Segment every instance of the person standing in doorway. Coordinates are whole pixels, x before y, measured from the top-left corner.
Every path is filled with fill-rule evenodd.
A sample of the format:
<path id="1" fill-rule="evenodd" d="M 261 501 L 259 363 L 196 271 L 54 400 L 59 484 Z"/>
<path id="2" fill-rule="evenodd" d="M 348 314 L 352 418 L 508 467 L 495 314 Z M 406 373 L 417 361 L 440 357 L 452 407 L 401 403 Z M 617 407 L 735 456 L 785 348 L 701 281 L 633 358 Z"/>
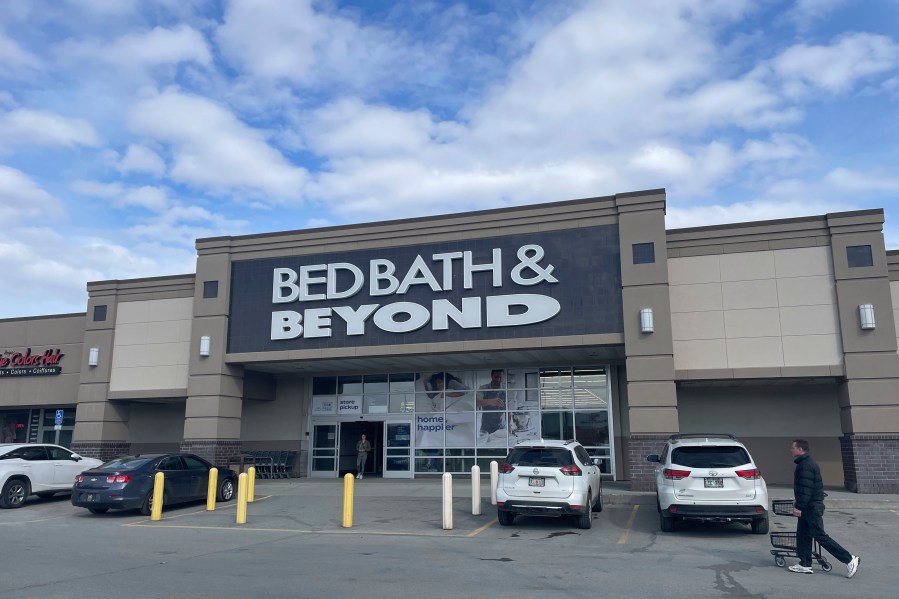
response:
<path id="1" fill-rule="evenodd" d="M 812 539 L 817 540 L 821 547 L 832 554 L 834 558 L 847 565 L 847 578 L 851 578 L 856 574 L 861 559 L 851 554 L 826 533 L 823 526 L 824 500 L 823 482 L 819 466 L 809 454 L 809 443 L 802 439 L 794 439 L 791 445 L 791 453 L 796 465 L 794 475 L 794 503 L 793 514 L 798 518 L 797 529 L 797 553 L 800 560 L 799 564 L 791 566 L 789 570 L 796 573 L 812 573 Z"/>
<path id="2" fill-rule="evenodd" d="M 367 456 L 371 449 L 371 444 L 367 439 L 365 434 L 362 434 L 360 439 L 357 443 L 356 447 L 357 455 L 357 479 L 362 479 L 365 465 L 367 460 Z"/>

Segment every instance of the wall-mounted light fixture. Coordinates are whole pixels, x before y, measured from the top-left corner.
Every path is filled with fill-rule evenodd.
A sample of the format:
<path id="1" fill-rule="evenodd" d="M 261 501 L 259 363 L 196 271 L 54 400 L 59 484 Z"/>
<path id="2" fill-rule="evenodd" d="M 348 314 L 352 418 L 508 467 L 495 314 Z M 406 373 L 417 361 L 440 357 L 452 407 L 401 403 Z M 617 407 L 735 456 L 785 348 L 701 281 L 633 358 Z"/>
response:
<path id="1" fill-rule="evenodd" d="M 95 347 L 91 347 L 89 350 L 88 363 L 89 366 L 97 366 L 99 361 L 99 348 Z"/>
<path id="2" fill-rule="evenodd" d="M 653 311 L 652 308 L 644 308 L 640 310 L 640 329 L 642 333 L 653 333 L 654 331 Z"/>
<path id="3" fill-rule="evenodd" d="M 211 340 L 210 336 L 200 336 L 199 355 L 202 357 L 208 357 L 210 354 L 211 344 Z"/>
<path id="4" fill-rule="evenodd" d="M 861 304 L 858 306 L 860 322 L 860 326 L 862 330 L 872 330 L 876 328 L 876 325 L 873 304 Z"/>

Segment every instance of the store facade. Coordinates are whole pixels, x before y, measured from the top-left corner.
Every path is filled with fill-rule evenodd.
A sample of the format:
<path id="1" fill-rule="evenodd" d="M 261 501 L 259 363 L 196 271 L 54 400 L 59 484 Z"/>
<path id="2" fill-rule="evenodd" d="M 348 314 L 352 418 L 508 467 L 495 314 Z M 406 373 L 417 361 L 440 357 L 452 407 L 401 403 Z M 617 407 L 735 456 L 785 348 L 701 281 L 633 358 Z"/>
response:
<path id="1" fill-rule="evenodd" d="M 355 470 L 355 443 L 363 433 L 374 445 L 365 472 L 386 477 L 408 477 L 485 468 L 521 439 L 575 438 L 603 460 L 604 474 L 642 490 L 653 484 L 645 458 L 672 432 L 704 431 L 736 433 L 751 449 L 771 482 L 789 478 L 789 439 L 808 437 L 829 481 L 862 492 L 897 492 L 897 470 L 878 458 L 899 446 L 899 255 L 883 248 L 883 211 L 876 210 L 666 232 L 663 189 L 598 198 L 361 225 L 197 240 L 197 273 L 148 279 L 90 282 L 86 314 L 0 320 L 0 345 L 10 354 L 66 355 L 53 374 L 0 378 L 0 420 L 30 423 L 21 434 L 42 439 L 52 433 L 81 453 L 106 458 L 120 453 L 182 448 L 224 464 L 246 450 L 294 451 L 296 475 L 334 477 Z M 869 307 L 877 319 L 874 328 L 859 326 Z M 57 420 L 62 409 L 62 430 L 47 430 L 48 414 Z"/>

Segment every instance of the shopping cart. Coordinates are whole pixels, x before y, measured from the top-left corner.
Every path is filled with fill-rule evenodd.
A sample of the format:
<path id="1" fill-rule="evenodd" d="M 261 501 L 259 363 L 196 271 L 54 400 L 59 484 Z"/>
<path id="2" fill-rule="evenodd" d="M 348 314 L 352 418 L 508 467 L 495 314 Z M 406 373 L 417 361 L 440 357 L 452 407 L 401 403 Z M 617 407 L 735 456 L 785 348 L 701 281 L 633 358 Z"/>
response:
<path id="1" fill-rule="evenodd" d="M 795 532 L 771 532 L 770 537 L 772 548 L 771 553 L 774 557 L 775 564 L 780 567 L 786 567 L 786 557 L 798 557 L 797 548 L 797 536 Z M 793 500 L 773 500 L 772 505 L 772 511 L 777 515 L 793 516 L 793 510 L 794 504 Z M 825 572 L 831 571 L 832 566 L 826 558 L 822 556 L 820 545 L 814 538 L 812 544 L 812 556 L 820 565 Z"/>

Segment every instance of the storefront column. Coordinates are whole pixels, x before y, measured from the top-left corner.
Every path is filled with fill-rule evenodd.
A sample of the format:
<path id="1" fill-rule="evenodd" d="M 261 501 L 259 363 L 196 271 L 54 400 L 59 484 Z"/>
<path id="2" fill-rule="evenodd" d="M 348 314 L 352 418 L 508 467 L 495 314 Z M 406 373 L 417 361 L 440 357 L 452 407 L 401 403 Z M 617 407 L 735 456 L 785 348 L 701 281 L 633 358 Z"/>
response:
<path id="1" fill-rule="evenodd" d="M 115 287 L 112 283 L 107 290 L 103 285 L 93 285 L 89 299 L 81 363 L 81 373 L 75 424 L 71 449 L 83 456 L 106 460 L 131 453 L 128 438 L 129 405 L 122 403 L 109 402 L 108 397 L 111 372 L 116 305 Z M 97 306 L 101 306 L 105 319 L 95 320 Z M 96 348 L 96 365 L 90 364 L 91 349 Z"/>
<path id="2" fill-rule="evenodd" d="M 198 455 L 219 466 L 226 466 L 232 457 L 241 453 L 241 420 L 244 385 L 244 372 L 241 366 L 230 366 L 224 362 L 227 345 L 230 273 L 230 260 L 227 251 L 198 257 L 194 301 L 194 319 L 191 334 L 191 352 L 189 370 L 188 393 L 185 412 L 184 435 L 180 450 Z"/>
<path id="3" fill-rule="evenodd" d="M 632 490 L 650 490 L 654 488 L 654 466 L 645 460 L 648 454 L 659 453 L 669 435 L 678 431 L 677 398 L 674 377 L 673 347 L 670 316 L 665 225 L 665 195 L 663 190 L 653 193 L 619 194 L 616 198 L 619 214 L 619 222 L 628 407 L 627 472 Z M 651 331 L 646 315 L 640 323 L 643 310 L 651 310 Z"/>
<path id="4" fill-rule="evenodd" d="M 899 493 L 899 464 L 896 459 L 899 447 L 899 359 L 889 273 L 882 231 L 884 213 L 878 209 L 866 213 L 832 214 L 827 217 L 831 233 L 831 246 L 844 358 L 845 378 L 841 385 L 839 399 L 842 432 L 841 443 L 845 488 L 860 493 Z M 859 306 L 868 304 L 873 307 L 874 328 L 862 328 Z M 849 257 L 851 252 L 854 266 L 850 266 Z M 870 255 L 870 264 L 864 260 Z"/>

